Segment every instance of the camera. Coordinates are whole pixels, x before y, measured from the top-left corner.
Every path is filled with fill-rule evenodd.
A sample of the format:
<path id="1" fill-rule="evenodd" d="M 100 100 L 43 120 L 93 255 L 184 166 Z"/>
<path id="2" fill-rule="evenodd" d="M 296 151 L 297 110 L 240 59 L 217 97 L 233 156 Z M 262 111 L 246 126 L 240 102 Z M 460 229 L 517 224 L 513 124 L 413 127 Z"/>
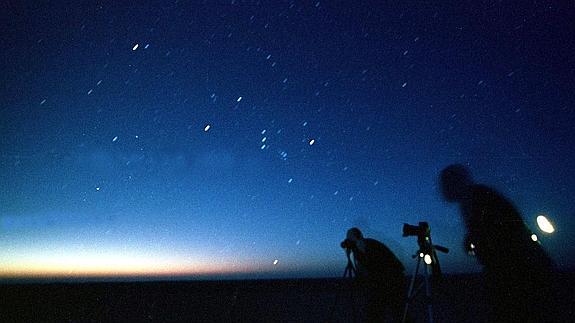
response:
<path id="1" fill-rule="evenodd" d="M 430 231 L 429 224 L 426 222 L 420 222 L 417 226 L 404 223 L 403 230 L 403 237 L 413 236 L 417 236 L 419 240 L 420 239 L 424 239 L 430 235 Z"/>
<path id="2" fill-rule="evenodd" d="M 413 236 L 417 237 L 420 249 L 428 253 L 436 250 L 444 253 L 448 253 L 449 249 L 445 247 L 437 245 L 433 245 L 431 241 L 431 231 L 428 222 L 420 222 L 417 226 L 404 223 L 403 230 L 403 237 Z"/>
<path id="3" fill-rule="evenodd" d="M 346 249 L 351 249 L 355 247 L 355 245 L 351 240 L 347 239 L 346 239 L 342 241 L 340 245 L 341 245 L 341 248 Z"/>

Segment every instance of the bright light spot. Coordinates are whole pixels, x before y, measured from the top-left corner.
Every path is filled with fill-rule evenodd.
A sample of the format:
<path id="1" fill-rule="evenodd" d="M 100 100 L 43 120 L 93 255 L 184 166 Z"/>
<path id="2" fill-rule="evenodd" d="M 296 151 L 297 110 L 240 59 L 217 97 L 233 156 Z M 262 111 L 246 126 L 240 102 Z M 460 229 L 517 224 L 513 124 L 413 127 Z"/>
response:
<path id="1" fill-rule="evenodd" d="M 264 144 L 259 148 L 262 150 L 266 148 L 266 145 Z"/>
<path id="2" fill-rule="evenodd" d="M 422 254 L 421 252 L 419 255 L 420 258 L 423 258 L 424 256 L 423 252 Z"/>
<path id="3" fill-rule="evenodd" d="M 293 182 L 293 178 L 290 178 L 288 181 L 288 183 L 292 183 Z"/>
<path id="4" fill-rule="evenodd" d="M 93 89 L 90 89 L 87 93 L 89 96 L 93 91 Z"/>
<path id="5" fill-rule="evenodd" d="M 210 127 L 211 129 L 211 124 L 210 126 L 209 124 L 205 126 L 204 130 L 205 132 L 209 131 Z"/>
<path id="6" fill-rule="evenodd" d="M 238 96 L 237 102 L 240 102 L 242 99 L 241 95 L 239 98 Z"/>
<path id="7" fill-rule="evenodd" d="M 554 226 L 552 224 L 545 216 L 541 215 L 537 217 L 537 223 L 539 227 L 543 232 L 548 233 L 553 233 L 555 230 Z"/>
<path id="8" fill-rule="evenodd" d="M 406 82 L 402 84 L 402 88 L 406 87 L 407 83 L 408 82 Z"/>
<path id="9" fill-rule="evenodd" d="M 265 129 L 261 131 L 261 133 L 263 136 L 266 132 L 266 129 Z"/>
<path id="10" fill-rule="evenodd" d="M 118 136 L 115 136 L 112 141 L 115 142 L 118 140 Z"/>
<path id="11" fill-rule="evenodd" d="M 46 103 L 47 100 L 45 99 L 43 99 L 40 104 L 40 105 L 44 105 L 42 104 Z"/>
<path id="12" fill-rule="evenodd" d="M 309 142 L 309 144 L 310 146 L 314 144 L 315 143 L 315 139 L 311 139 Z"/>
<path id="13" fill-rule="evenodd" d="M 424 257 L 424 260 L 427 265 L 430 265 L 432 263 L 432 259 L 430 255 L 426 254 Z"/>
<path id="14" fill-rule="evenodd" d="M 277 265 L 279 261 L 278 259 L 275 259 L 273 263 L 273 265 Z"/>
<path id="15" fill-rule="evenodd" d="M 100 189 L 100 187 L 96 187 L 96 191 L 99 191 Z"/>
<path id="16" fill-rule="evenodd" d="M 267 137 L 263 137 L 261 141 L 261 142 L 265 142 L 267 139 Z"/>
<path id="17" fill-rule="evenodd" d="M 538 240 L 538 238 L 536 234 L 532 234 L 531 237 L 531 239 L 535 242 L 539 241 Z"/>
<path id="18" fill-rule="evenodd" d="M 97 85 L 100 85 L 102 82 L 102 80 L 99 80 L 97 83 Z"/>
<path id="19" fill-rule="evenodd" d="M 139 44 L 135 44 L 132 49 L 134 52 L 139 46 Z"/>
<path id="20" fill-rule="evenodd" d="M 144 48 L 147 49 L 149 48 L 150 44 L 146 44 Z"/>
<path id="21" fill-rule="evenodd" d="M 470 245 L 470 249 L 475 249 L 475 246 L 472 242 Z"/>

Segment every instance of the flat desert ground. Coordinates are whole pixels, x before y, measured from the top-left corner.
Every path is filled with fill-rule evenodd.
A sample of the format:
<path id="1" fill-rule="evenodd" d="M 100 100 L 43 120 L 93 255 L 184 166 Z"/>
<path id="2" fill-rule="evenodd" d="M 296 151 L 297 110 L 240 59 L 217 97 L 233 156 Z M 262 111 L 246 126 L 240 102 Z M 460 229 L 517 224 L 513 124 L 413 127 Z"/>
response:
<path id="1" fill-rule="evenodd" d="M 358 322 L 362 321 L 365 298 L 362 292 L 354 288 L 350 280 L 335 278 L 317 279 L 231 280 L 200 281 L 196 280 L 121 282 L 40 282 L 6 281 L 0 284 L 0 322 L 123 322 L 131 321 L 150 322 Z M 488 308 L 480 274 L 464 275 L 446 275 L 441 282 L 433 286 L 432 310 L 435 322 L 485 322 Z M 575 313 L 575 273 L 562 273 L 557 275 L 561 288 L 557 290 L 556 300 L 558 319 L 567 322 L 572 321 Z M 418 297 L 410 312 L 415 322 L 426 322 L 426 309 L 423 297 Z"/>

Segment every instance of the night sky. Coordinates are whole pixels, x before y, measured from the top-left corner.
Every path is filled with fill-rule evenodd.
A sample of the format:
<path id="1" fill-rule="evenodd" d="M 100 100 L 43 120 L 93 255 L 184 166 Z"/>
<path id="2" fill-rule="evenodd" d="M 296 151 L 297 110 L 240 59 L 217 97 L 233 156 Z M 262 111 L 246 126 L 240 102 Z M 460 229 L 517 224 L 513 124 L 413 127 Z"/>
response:
<path id="1" fill-rule="evenodd" d="M 453 162 L 468 165 L 476 180 L 499 190 L 513 202 L 562 271 L 575 269 L 575 169 L 575 57 L 575 16 L 572 3 L 558 4 L 553 1 L 526 1 L 521 4 L 495 1 L 348 1 L 271 1 L 226 1 L 196 1 L 109 1 L 2 1 L 0 11 L 0 277 L 56 276 L 61 277 L 114 276 L 241 277 L 252 278 L 341 276 L 347 261 L 339 244 L 348 228 L 358 226 L 364 234 L 388 244 L 411 272 L 417 239 L 401 237 L 403 223 L 430 222 L 434 242 L 452 250 L 439 256 L 445 272 L 478 272 L 480 265 L 463 251 L 464 230 L 457 206 L 444 203 L 437 188 L 438 171 Z M 540 232 L 534 218 L 545 213 L 558 229 L 553 235 Z"/>

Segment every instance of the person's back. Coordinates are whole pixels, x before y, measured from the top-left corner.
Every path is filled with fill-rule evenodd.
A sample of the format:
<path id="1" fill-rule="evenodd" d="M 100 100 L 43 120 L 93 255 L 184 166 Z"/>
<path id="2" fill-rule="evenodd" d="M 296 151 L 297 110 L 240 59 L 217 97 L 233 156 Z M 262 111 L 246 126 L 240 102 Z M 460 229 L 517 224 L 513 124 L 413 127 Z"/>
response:
<path id="1" fill-rule="evenodd" d="M 366 238 L 364 241 L 366 250 L 364 254 L 358 254 L 356 257 L 358 262 L 363 266 L 369 279 L 382 280 L 388 280 L 398 276 L 404 277 L 404 267 L 394 254 L 382 243 L 374 239 Z M 361 271 L 358 275 L 362 275 Z"/>
<path id="2" fill-rule="evenodd" d="M 505 268 L 505 271 L 515 275 L 517 271 L 522 271 L 529 267 L 535 267 L 546 268 L 551 266 L 551 261 L 539 244 L 531 241 L 531 233 L 522 219 L 519 213 L 510 201 L 494 190 L 484 185 L 472 185 L 470 198 L 468 204 L 464 203 L 463 208 L 466 213 L 465 220 L 470 241 L 475 244 L 477 257 L 480 263 L 488 270 L 500 268 Z"/>
<path id="3" fill-rule="evenodd" d="M 353 228 L 348 231 L 346 241 L 349 241 L 354 255 L 359 285 L 365 292 L 367 299 L 366 318 L 368 322 L 380 322 L 388 320 L 392 322 L 399 322 L 401 318 L 405 297 L 406 287 L 404 273 L 404 267 L 391 250 L 382 243 L 374 239 L 364 238 L 360 230 L 356 228 Z"/>
<path id="4" fill-rule="evenodd" d="M 467 244 L 475 244 L 474 251 L 483 268 L 487 291 L 493 311 L 490 321 L 499 322 L 547 322 L 552 320 L 548 315 L 552 306 L 553 265 L 551 260 L 539 244 L 531 240 L 531 233 L 515 206 L 500 193 L 484 185 L 474 184 L 470 174 L 463 165 L 450 165 L 443 170 L 440 177 L 443 196 L 447 201 L 459 203 L 467 231 Z"/>

